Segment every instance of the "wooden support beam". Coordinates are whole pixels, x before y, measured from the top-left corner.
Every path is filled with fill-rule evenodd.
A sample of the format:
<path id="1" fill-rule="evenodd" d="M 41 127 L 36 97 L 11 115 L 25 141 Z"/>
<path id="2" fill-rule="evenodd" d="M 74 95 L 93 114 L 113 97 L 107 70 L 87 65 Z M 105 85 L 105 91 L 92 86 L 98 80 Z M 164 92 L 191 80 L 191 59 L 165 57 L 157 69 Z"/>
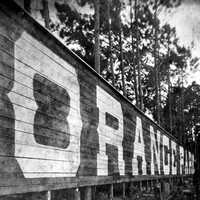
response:
<path id="1" fill-rule="evenodd" d="M 150 191 L 152 191 L 152 180 L 149 181 Z"/>
<path id="2" fill-rule="evenodd" d="M 170 178 L 170 190 L 174 189 L 173 188 L 173 178 Z"/>
<path id="3" fill-rule="evenodd" d="M 123 188 L 123 199 L 127 198 L 126 197 L 126 184 L 124 183 L 122 183 L 123 185 L 122 184 Z"/>
<path id="4" fill-rule="evenodd" d="M 92 187 L 90 186 L 86 187 L 84 189 L 84 200 L 92 200 Z"/>
<path id="5" fill-rule="evenodd" d="M 111 184 L 110 187 L 110 200 L 113 200 L 114 195 L 113 190 L 113 184 Z"/>
<path id="6" fill-rule="evenodd" d="M 162 191 L 162 195 L 164 199 L 169 195 L 171 190 L 170 189 L 170 185 L 166 180 L 164 183 L 163 181 Z"/>
<path id="7" fill-rule="evenodd" d="M 140 181 L 139 184 L 140 191 L 142 191 L 142 181 Z"/>
<path id="8" fill-rule="evenodd" d="M 150 192 L 148 191 L 150 191 L 150 187 L 148 179 L 146 182 L 146 191 Z"/>
<path id="9" fill-rule="evenodd" d="M 51 200 L 51 191 L 47 191 L 46 198 L 45 200 Z"/>
<path id="10" fill-rule="evenodd" d="M 74 200 L 80 200 L 81 199 L 80 196 L 80 192 L 79 188 L 76 188 L 74 191 Z"/>
<path id="11" fill-rule="evenodd" d="M 96 192 L 96 186 L 93 186 L 92 189 L 92 199 L 95 200 L 96 198 L 96 194 L 97 190 Z"/>
<path id="12" fill-rule="evenodd" d="M 133 182 L 130 182 L 129 187 L 129 196 L 132 196 L 133 194 L 133 193 L 135 186 Z"/>
<path id="13" fill-rule="evenodd" d="M 65 195 L 66 198 L 67 196 L 67 200 L 70 199 L 71 200 L 75 200 L 75 193 L 77 193 L 76 189 L 74 188 L 70 189 L 67 189 L 65 192 L 66 197 Z M 60 198 L 56 200 L 59 200 L 63 197 L 58 197 Z M 53 198 L 52 200 L 54 200 Z M 56 196 L 57 196 L 57 195 L 56 194 Z"/>

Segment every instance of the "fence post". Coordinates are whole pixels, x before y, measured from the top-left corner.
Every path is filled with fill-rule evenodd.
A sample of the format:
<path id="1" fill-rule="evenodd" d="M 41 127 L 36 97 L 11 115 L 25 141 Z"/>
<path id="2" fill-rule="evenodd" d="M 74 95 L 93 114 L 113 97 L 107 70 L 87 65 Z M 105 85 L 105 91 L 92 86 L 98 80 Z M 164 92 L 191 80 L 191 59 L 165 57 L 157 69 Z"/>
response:
<path id="1" fill-rule="evenodd" d="M 113 200 L 113 195 L 114 197 L 113 192 L 113 184 L 111 184 L 110 187 L 110 200 Z"/>
<path id="2" fill-rule="evenodd" d="M 126 183 L 125 182 L 121 184 L 123 184 L 123 199 L 127 198 L 126 197 Z"/>
<path id="3" fill-rule="evenodd" d="M 88 186 L 84 188 L 84 200 L 92 200 L 92 187 L 90 186 Z"/>

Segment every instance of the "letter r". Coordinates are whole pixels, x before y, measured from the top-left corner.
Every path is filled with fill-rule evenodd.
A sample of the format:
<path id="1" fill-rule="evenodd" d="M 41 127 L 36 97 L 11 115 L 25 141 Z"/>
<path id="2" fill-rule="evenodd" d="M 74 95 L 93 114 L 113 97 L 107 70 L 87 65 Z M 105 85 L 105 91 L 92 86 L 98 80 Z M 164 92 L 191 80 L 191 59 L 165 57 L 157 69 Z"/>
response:
<path id="1" fill-rule="evenodd" d="M 108 149 L 106 148 L 108 145 L 117 147 L 117 163 L 114 163 L 114 170 L 118 165 L 120 175 L 124 175 L 124 170 L 125 166 L 123 158 L 123 151 L 122 147 L 123 135 L 123 115 L 122 111 L 121 104 L 104 90 L 98 86 L 97 87 L 97 106 L 99 109 L 99 123 L 98 127 L 99 141 L 99 152 L 97 155 L 97 175 L 108 175 L 108 158 L 107 151 Z"/>

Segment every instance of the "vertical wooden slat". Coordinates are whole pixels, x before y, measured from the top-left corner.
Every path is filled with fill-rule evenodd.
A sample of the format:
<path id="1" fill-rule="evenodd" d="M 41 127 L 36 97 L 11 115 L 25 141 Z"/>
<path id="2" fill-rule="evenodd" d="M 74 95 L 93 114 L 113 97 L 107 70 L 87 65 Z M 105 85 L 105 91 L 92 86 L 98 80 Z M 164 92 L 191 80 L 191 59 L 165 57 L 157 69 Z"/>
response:
<path id="1" fill-rule="evenodd" d="M 74 200 L 80 200 L 81 199 L 80 196 L 80 191 L 77 187 L 74 191 Z"/>
<path id="2" fill-rule="evenodd" d="M 139 184 L 140 191 L 142 191 L 142 181 L 140 181 Z"/>
<path id="3" fill-rule="evenodd" d="M 110 200 L 113 200 L 113 195 L 114 197 L 113 190 L 113 184 L 111 184 L 110 187 Z"/>
<path id="4" fill-rule="evenodd" d="M 123 184 L 123 199 L 127 198 L 126 197 L 126 184 L 125 183 L 121 183 Z"/>
<path id="5" fill-rule="evenodd" d="M 86 187 L 84 189 L 84 200 L 92 200 L 92 187 L 90 186 Z"/>

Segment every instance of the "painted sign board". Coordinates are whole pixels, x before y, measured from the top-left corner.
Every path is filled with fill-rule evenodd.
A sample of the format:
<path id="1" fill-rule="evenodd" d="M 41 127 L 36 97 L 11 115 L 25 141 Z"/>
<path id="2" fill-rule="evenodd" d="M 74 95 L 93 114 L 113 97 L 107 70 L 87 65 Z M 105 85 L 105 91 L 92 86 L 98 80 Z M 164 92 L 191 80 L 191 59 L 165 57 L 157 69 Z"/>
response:
<path id="1" fill-rule="evenodd" d="M 109 180 L 113 181 L 113 177 L 117 177 L 118 181 L 123 181 L 141 176 L 147 179 L 154 176 L 160 177 L 165 176 L 192 174 L 194 169 L 193 162 L 195 157 L 181 146 L 177 144 L 175 139 L 149 119 L 122 96 L 80 59 L 65 47 L 46 30 L 38 24 L 27 14 L 12 1 L 0 2 L 0 136 L 0 188 L 1 194 L 5 194 L 80 186 L 90 184 L 102 184 Z"/>

